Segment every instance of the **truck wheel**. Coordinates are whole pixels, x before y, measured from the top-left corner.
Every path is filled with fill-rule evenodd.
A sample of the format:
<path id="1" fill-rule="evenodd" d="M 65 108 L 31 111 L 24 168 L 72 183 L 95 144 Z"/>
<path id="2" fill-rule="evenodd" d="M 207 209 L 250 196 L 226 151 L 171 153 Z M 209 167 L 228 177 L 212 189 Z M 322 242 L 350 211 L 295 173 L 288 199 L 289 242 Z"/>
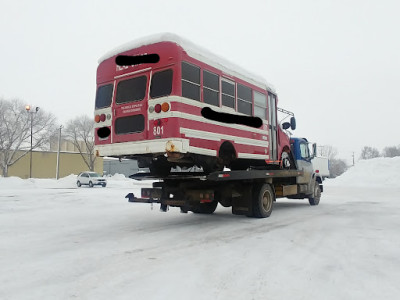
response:
<path id="1" fill-rule="evenodd" d="M 314 185 L 314 188 L 313 193 L 309 198 L 309 204 L 313 206 L 319 204 L 321 196 L 321 189 L 319 184 L 320 183 L 316 181 Z"/>
<path id="2" fill-rule="evenodd" d="M 252 197 L 253 205 L 252 217 L 261 218 L 265 218 L 270 216 L 273 208 L 273 203 L 275 200 L 275 195 L 273 190 L 270 184 L 264 184 L 260 185 L 256 185 L 253 189 Z"/>
<path id="3" fill-rule="evenodd" d="M 218 203 L 217 201 L 212 201 L 214 202 L 205 203 L 201 203 L 197 204 L 191 209 L 193 213 L 204 214 L 212 214 L 216 210 Z"/>

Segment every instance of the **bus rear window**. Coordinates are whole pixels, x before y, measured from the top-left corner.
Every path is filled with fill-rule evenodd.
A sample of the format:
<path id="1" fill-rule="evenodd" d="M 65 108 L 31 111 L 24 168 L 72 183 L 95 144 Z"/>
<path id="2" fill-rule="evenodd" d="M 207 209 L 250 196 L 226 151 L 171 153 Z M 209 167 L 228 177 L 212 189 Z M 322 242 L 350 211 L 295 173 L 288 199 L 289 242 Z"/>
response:
<path id="1" fill-rule="evenodd" d="M 172 80 L 173 74 L 172 69 L 168 69 L 168 70 L 161 71 L 156 73 L 152 76 L 151 82 L 150 95 L 151 98 L 156 98 L 170 95 L 172 90 Z"/>
<path id="2" fill-rule="evenodd" d="M 135 115 L 124 117 L 117 118 L 115 122 L 115 132 L 117 135 L 134 133 L 138 133 L 143 132 L 144 128 L 144 120 L 145 122 L 144 116 L 140 114 L 141 115 Z"/>
<path id="3" fill-rule="evenodd" d="M 95 108 L 98 109 L 108 107 L 111 105 L 113 89 L 113 85 L 111 84 L 107 84 L 109 85 L 100 86 L 97 91 L 96 95 Z"/>
<path id="4" fill-rule="evenodd" d="M 136 101 L 140 101 L 144 99 L 146 91 L 147 77 L 145 76 L 141 76 L 126 80 L 120 81 L 117 86 L 116 101 L 117 104 Z"/>

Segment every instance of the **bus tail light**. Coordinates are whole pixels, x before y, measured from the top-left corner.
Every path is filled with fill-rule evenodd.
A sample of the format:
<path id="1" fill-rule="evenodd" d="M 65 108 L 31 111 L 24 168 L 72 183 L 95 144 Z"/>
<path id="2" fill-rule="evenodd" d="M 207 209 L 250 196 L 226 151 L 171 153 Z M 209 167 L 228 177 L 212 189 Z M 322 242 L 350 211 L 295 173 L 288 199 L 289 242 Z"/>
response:
<path id="1" fill-rule="evenodd" d="M 154 109 L 156 113 L 160 113 L 161 111 L 161 104 L 156 104 Z"/>
<path id="2" fill-rule="evenodd" d="M 98 123 L 106 121 L 106 119 L 109 120 L 111 119 L 111 115 L 110 114 L 104 115 L 106 114 L 103 114 L 99 115 L 95 115 L 95 118 L 94 119 L 96 123 Z"/>
<path id="3" fill-rule="evenodd" d="M 170 107 L 169 103 L 165 102 L 161 105 L 161 109 L 164 113 L 165 112 L 169 111 Z"/>

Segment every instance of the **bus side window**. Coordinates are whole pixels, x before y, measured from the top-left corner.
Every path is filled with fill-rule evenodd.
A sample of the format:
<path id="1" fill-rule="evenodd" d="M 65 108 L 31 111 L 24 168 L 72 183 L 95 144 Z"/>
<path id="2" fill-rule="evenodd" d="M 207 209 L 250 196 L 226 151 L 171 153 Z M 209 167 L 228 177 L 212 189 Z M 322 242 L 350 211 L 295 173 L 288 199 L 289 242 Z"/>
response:
<path id="1" fill-rule="evenodd" d="M 253 112 L 252 105 L 252 96 L 251 89 L 243 85 L 239 84 L 237 85 L 238 107 L 238 112 L 243 113 L 247 115 L 252 115 L 252 110 Z"/>
<path id="2" fill-rule="evenodd" d="M 210 104 L 216 106 L 220 106 L 219 103 L 219 77 L 218 75 L 205 70 L 203 70 L 203 99 L 204 103 Z"/>
<path id="3" fill-rule="evenodd" d="M 152 98 L 156 98 L 170 95 L 172 90 L 172 83 L 173 73 L 172 69 L 168 69 L 166 70 L 154 73 L 152 77 L 150 91 L 150 97 Z"/>
<path id="4" fill-rule="evenodd" d="M 95 107 L 97 109 L 108 107 L 111 105 L 112 100 L 113 88 L 113 84 L 108 84 L 99 87 L 96 94 Z"/>
<path id="5" fill-rule="evenodd" d="M 182 62 L 182 97 L 184 97 L 200 101 L 200 68 L 198 67 L 185 62 Z"/>
<path id="6" fill-rule="evenodd" d="M 266 119 L 266 109 L 267 111 L 266 102 L 266 95 L 263 94 L 256 91 L 255 90 L 253 94 L 254 98 L 254 116 L 259 117 L 262 119 Z"/>
<path id="7" fill-rule="evenodd" d="M 232 81 L 226 79 L 222 79 L 221 81 L 222 87 L 222 106 L 230 107 L 231 108 L 235 109 L 235 83 Z"/>

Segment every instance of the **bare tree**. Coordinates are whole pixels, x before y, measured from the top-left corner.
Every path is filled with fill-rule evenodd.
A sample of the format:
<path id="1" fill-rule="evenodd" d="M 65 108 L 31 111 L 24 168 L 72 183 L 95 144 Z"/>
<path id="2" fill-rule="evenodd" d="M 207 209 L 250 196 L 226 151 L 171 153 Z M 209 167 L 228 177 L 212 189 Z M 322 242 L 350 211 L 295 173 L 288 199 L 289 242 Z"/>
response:
<path id="1" fill-rule="evenodd" d="M 82 157 L 85 163 L 88 167 L 90 171 L 93 171 L 96 158 L 94 151 L 94 121 L 86 115 L 83 115 L 70 120 L 67 124 L 65 131 L 65 133 L 67 136 L 78 150 Z"/>
<path id="2" fill-rule="evenodd" d="M 329 160 L 329 164 L 330 178 L 334 178 L 344 173 L 348 168 L 347 164 L 346 164 L 345 160 L 337 158 L 338 150 L 332 146 L 330 145 L 325 145 L 321 147 L 319 147 L 319 154 L 324 157 L 327 157 Z"/>
<path id="3" fill-rule="evenodd" d="M 320 147 L 319 148 L 319 155 L 324 156 L 322 157 L 327 157 L 329 159 L 333 159 L 337 156 L 338 152 L 338 150 L 332 146 L 330 145 L 325 145 Z"/>
<path id="4" fill-rule="evenodd" d="M 20 100 L 10 100 L 0 99 L 0 166 L 4 177 L 8 177 L 8 169 L 19 160 L 27 154 L 30 150 L 31 124 L 32 126 L 32 149 L 42 148 L 48 141 L 48 138 L 55 129 L 56 118 L 51 113 L 47 113 L 42 109 L 32 114 L 26 111 L 24 103 Z"/>
<path id="5" fill-rule="evenodd" d="M 347 164 L 346 164 L 345 160 L 341 159 L 333 158 L 332 160 L 331 158 L 329 162 L 330 166 L 330 177 L 333 178 L 334 178 L 344 173 L 348 168 Z"/>
<path id="6" fill-rule="evenodd" d="M 385 147 L 383 150 L 383 156 L 386 157 L 393 157 L 400 156 L 400 146 L 396 147 L 397 146 L 392 146 L 388 147 Z"/>
<path id="7" fill-rule="evenodd" d="M 375 148 L 368 146 L 364 146 L 364 147 L 361 152 L 361 159 L 370 159 L 375 158 L 380 156 L 379 151 Z"/>

